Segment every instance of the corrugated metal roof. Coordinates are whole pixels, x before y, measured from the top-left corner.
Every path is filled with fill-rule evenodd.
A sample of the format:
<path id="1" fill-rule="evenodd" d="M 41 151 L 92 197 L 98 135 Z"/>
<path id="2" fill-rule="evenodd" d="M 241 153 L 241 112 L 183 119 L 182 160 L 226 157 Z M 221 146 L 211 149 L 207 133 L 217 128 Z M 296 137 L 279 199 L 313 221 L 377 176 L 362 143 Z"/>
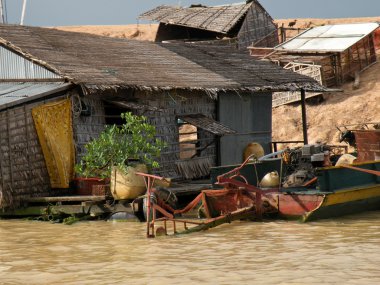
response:
<path id="1" fill-rule="evenodd" d="M 211 133 L 215 135 L 222 136 L 228 134 L 233 134 L 237 132 L 212 119 L 202 114 L 188 114 L 190 115 L 185 115 L 177 116 L 181 119 L 186 122 L 202 129 Z"/>
<path id="2" fill-rule="evenodd" d="M 315 27 L 310 29 L 282 44 L 276 47 L 275 50 L 302 52 L 342 52 L 349 48 L 356 43 L 374 31 L 379 27 L 379 23 L 362 23 L 358 24 L 330 25 Z"/>
<path id="3" fill-rule="evenodd" d="M 41 66 L 36 64 L 29 60 L 1 46 L 0 47 L 0 79 L 58 79 L 63 78 L 56 74 Z"/>
<path id="4" fill-rule="evenodd" d="M 61 91 L 68 89 L 72 84 L 68 83 L 30 83 L 32 82 L 24 83 L 16 82 L 14 83 L 0 83 L 0 110 L 23 103 L 32 100 L 55 93 Z"/>

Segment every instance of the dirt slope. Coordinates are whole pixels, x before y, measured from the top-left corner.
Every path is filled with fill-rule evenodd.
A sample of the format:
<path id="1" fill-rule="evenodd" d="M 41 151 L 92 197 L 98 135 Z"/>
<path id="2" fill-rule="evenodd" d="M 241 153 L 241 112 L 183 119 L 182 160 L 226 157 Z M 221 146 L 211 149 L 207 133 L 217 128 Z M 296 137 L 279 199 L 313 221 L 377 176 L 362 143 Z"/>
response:
<path id="1" fill-rule="evenodd" d="M 131 25 L 116 25 L 94 26 L 59 26 L 54 28 L 67 31 L 92 33 L 92 34 L 122 38 L 127 38 L 141 40 L 145 40 L 154 41 L 158 26 L 158 24 L 135 24 Z M 330 19 L 312 19 L 314 18 L 297 19 L 297 22 L 294 28 L 301 28 L 299 29 L 309 28 L 313 26 L 346 23 L 371 22 L 380 21 L 380 17 L 371 17 L 367 18 L 352 18 Z M 294 19 L 279 19 L 274 21 L 280 26 L 284 23 L 284 27 L 288 27 L 289 22 L 294 21 Z"/>
<path id="2" fill-rule="evenodd" d="M 354 124 L 361 124 L 371 122 L 380 122 L 380 63 L 377 63 L 361 74 L 360 88 L 354 91 L 351 83 L 347 83 L 341 87 L 345 92 L 337 93 L 328 93 L 324 95 L 325 100 L 321 103 L 317 104 L 307 104 L 307 115 L 309 142 L 315 142 L 318 140 L 332 144 L 338 144 L 339 133 L 335 126 Z M 288 140 L 302 140 L 301 106 L 299 105 L 293 105 L 281 106 L 273 109 L 273 141 Z"/>
<path id="3" fill-rule="evenodd" d="M 320 140 L 332 144 L 337 144 L 339 132 L 337 131 L 336 126 L 351 124 L 371 122 L 380 122 L 380 62 L 361 73 L 360 88 L 353 91 L 352 83 L 348 83 L 341 87 L 345 92 L 324 95 L 325 100 L 321 103 L 312 105 L 308 104 L 307 111 L 309 142 L 314 142 Z M 301 109 L 299 105 L 293 106 L 288 105 L 278 107 L 273 110 L 273 140 L 277 141 L 282 140 L 302 140 Z M 151 25 L 104 26 L 77 26 L 55 27 L 58 29 L 69 31 L 84 32 L 107 36 L 125 38 L 131 38 L 141 40 L 154 40 L 158 25 L 153 24 Z M 369 22 L 380 21 L 380 17 L 373 17 L 371 18 L 323 19 L 298 19 L 295 28 L 308 28 L 317 25 L 323 25 L 345 23 Z M 283 23 L 286 28 L 289 22 L 295 19 L 280 19 L 275 21 L 280 27 Z"/>

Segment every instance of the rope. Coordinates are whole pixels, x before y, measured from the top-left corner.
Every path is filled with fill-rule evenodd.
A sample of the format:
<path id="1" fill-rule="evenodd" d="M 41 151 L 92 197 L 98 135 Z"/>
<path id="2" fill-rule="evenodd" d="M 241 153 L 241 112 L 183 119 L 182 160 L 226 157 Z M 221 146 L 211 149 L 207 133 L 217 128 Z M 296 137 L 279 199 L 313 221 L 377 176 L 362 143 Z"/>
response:
<path id="1" fill-rule="evenodd" d="M 75 118 L 79 118 L 81 114 L 82 110 L 82 103 L 80 98 L 79 95 L 76 94 L 72 96 L 72 109 L 73 117 Z"/>

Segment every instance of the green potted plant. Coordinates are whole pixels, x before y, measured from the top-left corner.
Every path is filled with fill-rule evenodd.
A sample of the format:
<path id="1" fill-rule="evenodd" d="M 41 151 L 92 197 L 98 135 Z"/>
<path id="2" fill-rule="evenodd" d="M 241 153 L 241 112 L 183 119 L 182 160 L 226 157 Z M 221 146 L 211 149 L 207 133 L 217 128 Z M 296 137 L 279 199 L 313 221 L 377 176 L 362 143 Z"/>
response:
<path id="1" fill-rule="evenodd" d="M 149 124 L 146 117 L 134 115 L 128 112 L 120 115 L 124 122 L 121 126 L 115 125 L 107 126 L 99 137 L 86 144 L 86 153 L 79 164 L 75 165 L 75 171 L 83 177 L 98 177 L 102 179 L 111 179 L 111 192 L 115 199 L 134 199 L 132 196 L 141 195 L 140 192 L 145 191 L 145 185 L 142 177 L 134 175 L 134 172 L 146 172 L 150 169 L 160 167 L 156 159 L 160 156 L 161 150 L 165 147 L 165 143 L 161 140 L 155 137 L 156 134 L 155 127 Z"/>

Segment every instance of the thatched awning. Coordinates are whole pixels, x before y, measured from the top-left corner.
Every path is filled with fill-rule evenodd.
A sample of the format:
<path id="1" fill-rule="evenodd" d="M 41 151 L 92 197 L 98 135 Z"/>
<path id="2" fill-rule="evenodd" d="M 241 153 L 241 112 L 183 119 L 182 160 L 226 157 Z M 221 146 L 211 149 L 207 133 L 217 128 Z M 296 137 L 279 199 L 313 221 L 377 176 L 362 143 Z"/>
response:
<path id="1" fill-rule="evenodd" d="M 143 90 L 201 90 L 215 98 L 218 92 L 229 91 L 239 92 L 243 91 L 266 92 L 304 89 L 308 91 L 323 91 L 323 87 L 311 78 L 293 73 L 271 63 L 252 59 L 247 52 L 242 52 L 226 47 L 205 45 L 183 44 L 161 44 L 98 36 L 82 33 L 68 32 L 52 29 L 22 26 L 0 25 L 0 44 L 26 58 L 62 76 L 68 81 L 82 86 L 90 92 L 102 89 L 116 89 L 133 88 Z"/>
<path id="2" fill-rule="evenodd" d="M 177 117 L 190 124 L 209 132 L 215 135 L 221 136 L 229 134 L 233 134 L 237 132 L 224 125 L 202 114 L 188 114 L 186 115 L 181 115 Z"/>
<path id="3" fill-rule="evenodd" d="M 164 110 L 159 108 L 147 105 L 134 102 L 117 100 L 118 101 L 110 100 L 106 100 L 106 102 L 119 107 L 121 108 L 128 109 L 144 111 L 157 112 L 164 112 Z"/>

